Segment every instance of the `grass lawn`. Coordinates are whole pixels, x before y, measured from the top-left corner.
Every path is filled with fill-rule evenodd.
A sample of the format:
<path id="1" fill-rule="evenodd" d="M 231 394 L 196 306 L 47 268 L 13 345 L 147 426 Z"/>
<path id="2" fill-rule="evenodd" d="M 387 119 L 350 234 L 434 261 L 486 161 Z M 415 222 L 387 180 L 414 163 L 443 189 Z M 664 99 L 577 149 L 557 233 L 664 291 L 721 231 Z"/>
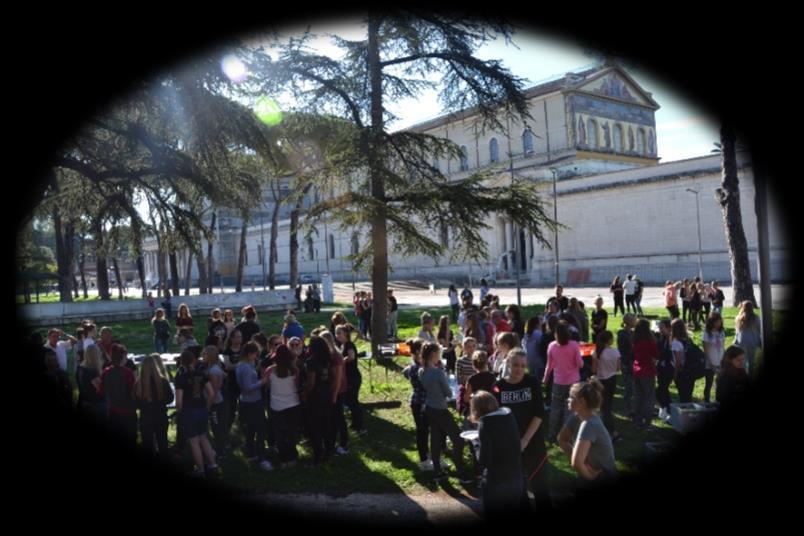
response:
<path id="1" fill-rule="evenodd" d="M 360 400 L 364 405 L 365 425 L 369 434 L 359 437 L 350 432 L 349 454 L 335 457 L 331 463 L 316 469 L 303 467 L 313 454 L 304 446 L 300 446 L 300 463 L 297 467 L 265 473 L 250 469 L 239 447 L 222 465 L 223 483 L 242 492 L 314 492 L 342 496 L 352 493 L 387 493 L 396 492 L 415 493 L 435 489 L 429 473 L 419 471 L 413 419 L 408 405 L 411 387 L 400 371 L 410 362 L 410 358 L 400 356 L 381 363 L 360 362 L 363 379 Z M 614 445 L 618 469 L 624 473 L 638 471 L 645 458 L 645 442 L 659 441 L 676 442 L 680 437 L 669 425 L 656 420 L 657 431 L 638 432 L 623 413 L 622 385 L 618 385 L 618 392 L 615 398 L 615 416 L 623 441 Z M 111 327 L 115 338 L 127 346 L 129 353 L 147 353 L 153 351 L 152 330 L 148 321 L 99 323 Z M 556 445 L 549 448 L 550 477 L 554 491 L 574 486 L 575 476 L 568 459 Z M 424 308 L 399 310 L 398 324 L 400 338 L 415 336 L 419 329 L 419 317 Z M 282 323 L 282 313 L 260 313 L 259 320 L 265 334 L 278 333 Z M 307 332 L 319 325 L 329 325 L 330 313 L 310 314 L 301 313 L 297 316 Z M 733 341 L 736 308 L 724 308 L 727 345 Z M 202 343 L 207 319 L 199 317 L 195 331 L 198 339 Z M 774 312 L 775 331 L 780 333 L 787 312 Z M 456 478 L 450 478 L 444 488 L 448 493 L 462 489 Z M 694 393 L 695 400 L 703 400 L 704 380 L 698 380 Z M 543 310 L 540 306 L 523 307 L 523 319 Z M 609 315 L 609 329 L 614 332 L 619 329 L 620 319 Z M 449 308 L 427 308 L 434 317 L 449 313 Z M 645 309 L 645 314 L 665 317 L 666 309 Z M 172 442 L 175 438 L 175 425 L 171 423 L 168 436 Z M 75 326 L 58 326 L 68 333 L 74 332 Z M 694 340 L 701 346 L 701 332 L 694 332 Z M 358 350 L 368 350 L 367 343 L 359 341 Z M 672 397 L 677 400 L 676 386 L 671 386 Z M 350 308 L 343 307 L 349 318 L 353 316 Z M 470 453 L 465 449 L 466 461 L 471 463 Z M 239 436 L 236 423 L 232 434 Z M 465 489 L 471 494 L 477 493 L 476 489 Z"/>

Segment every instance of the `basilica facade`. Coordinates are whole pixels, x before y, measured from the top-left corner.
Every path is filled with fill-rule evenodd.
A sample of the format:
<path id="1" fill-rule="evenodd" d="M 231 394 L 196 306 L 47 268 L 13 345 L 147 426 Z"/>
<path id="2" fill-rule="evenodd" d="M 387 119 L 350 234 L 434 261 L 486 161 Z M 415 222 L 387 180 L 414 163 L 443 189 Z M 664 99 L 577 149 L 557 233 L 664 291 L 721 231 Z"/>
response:
<path id="1" fill-rule="evenodd" d="M 492 214 L 481 216 L 491 229 L 482 231 L 489 257 L 483 262 L 462 262 L 446 255 L 437 259 L 409 254 L 389 244 L 390 279 L 435 280 L 460 283 L 486 276 L 502 281 L 517 278 L 530 285 L 550 286 L 557 278 L 566 285 L 598 285 L 610 283 L 614 276 L 635 273 L 645 282 L 655 283 L 695 276 L 701 268 L 705 279 L 730 282 L 728 253 L 721 210 L 714 197 L 722 179 L 718 154 L 667 163 L 660 162 L 655 117 L 659 104 L 619 65 L 606 65 L 570 74 L 526 90 L 531 118 L 526 121 L 508 122 L 507 134 L 482 130 L 477 110 L 468 109 L 415 125 L 410 130 L 452 140 L 461 149 L 461 158 L 432 162 L 446 177 L 457 181 L 479 171 L 491 172 L 493 182 L 503 184 L 515 177 L 533 181 L 552 215 L 564 226 L 556 236 L 546 235 L 551 247 L 545 247 L 527 233 L 517 229 L 505 218 Z M 354 229 L 344 232 L 322 223 L 311 238 L 299 237 L 299 273 L 317 276 L 328 272 L 336 282 L 367 279 L 367 273 L 355 274 L 348 258 L 368 235 L 368 229 Z M 270 233 L 271 203 L 268 196 L 248 229 L 245 283 L 261 286 Z M 218 273 L 228 285 L 234 279 L 241 220 L 224 211 L 213 248 Z M 738 160 L 743 219 L 753 272 L 756 278 L 757 234 L 750 155 L 740 152 Z M 770 206 L 771 267 L 774 281 L 786 281 L 790 249 L 776 211 Z M 287 283 L 289 272 L 289 207 L 279 211 L 277 282 Z M 145 241 L 146 278 L 156 281 L 156 241 Z M 432 231 L 449 252 L 451 236 L 448 229 Z M 309 207 L 325 194 L 311 190 L 303 205 Z"/>

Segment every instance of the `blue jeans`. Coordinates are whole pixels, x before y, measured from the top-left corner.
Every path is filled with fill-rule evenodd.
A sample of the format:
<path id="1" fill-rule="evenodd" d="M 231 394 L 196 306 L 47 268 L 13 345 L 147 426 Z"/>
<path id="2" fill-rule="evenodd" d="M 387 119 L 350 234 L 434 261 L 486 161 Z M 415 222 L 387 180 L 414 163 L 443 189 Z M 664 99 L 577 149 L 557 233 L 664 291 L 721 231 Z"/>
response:
<path id="1" fill-rule="evenodd" d="M 168 339 L 158 339 L 158 338 L 154 340 L 155 346 L 155 351 L 161 354 L 168 353 Z"/>
<path id="2" fill-rule="evenodd" d="M 624 396 L 623 396 L 625 411 L 628 415 L 635 413 L 633 404 L 634 392 L 633 363 L 622 363 L 622 372 L 624 391 Z"/>

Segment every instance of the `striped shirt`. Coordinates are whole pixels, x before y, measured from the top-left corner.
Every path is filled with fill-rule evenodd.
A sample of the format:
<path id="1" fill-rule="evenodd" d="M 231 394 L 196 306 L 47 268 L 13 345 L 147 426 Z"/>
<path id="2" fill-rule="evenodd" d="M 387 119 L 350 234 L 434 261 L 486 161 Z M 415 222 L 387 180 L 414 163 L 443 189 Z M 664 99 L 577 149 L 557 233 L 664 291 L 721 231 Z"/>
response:
<path id="1" fill-rule="evenodd" d="M 417 363 L 413 363 L 409 367 L 405 369 L 404 374 L 409 380 L 413 388 L 413 390 L 410 401 L 411 404 L 424 404 L 426 399 L 426 391 L 419 377 L 419 371 L 421 368 Z"/>
<path id="2" fill-rule="evenodd" d="M 475 372 L 472 362 L 471 358 L 467 356 L 463 356 L 458 360 L 456 364 L 457 380 L 460 385 L 466 385 L 468 378 L 472 376 Z"/>

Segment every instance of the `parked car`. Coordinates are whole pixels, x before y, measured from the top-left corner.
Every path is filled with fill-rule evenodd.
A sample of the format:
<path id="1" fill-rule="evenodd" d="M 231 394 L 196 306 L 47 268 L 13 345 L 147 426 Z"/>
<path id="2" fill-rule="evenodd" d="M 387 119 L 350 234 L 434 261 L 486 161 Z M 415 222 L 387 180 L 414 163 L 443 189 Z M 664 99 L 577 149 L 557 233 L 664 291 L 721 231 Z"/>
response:
<path id="1" fill-rule="evenodd" d="M 316 277 L 310 274 L 301 274 L 299 277 L 299 283 L 302 284 L 310 285 L 311 284 L 318 283 L 318 281 Z"/>

